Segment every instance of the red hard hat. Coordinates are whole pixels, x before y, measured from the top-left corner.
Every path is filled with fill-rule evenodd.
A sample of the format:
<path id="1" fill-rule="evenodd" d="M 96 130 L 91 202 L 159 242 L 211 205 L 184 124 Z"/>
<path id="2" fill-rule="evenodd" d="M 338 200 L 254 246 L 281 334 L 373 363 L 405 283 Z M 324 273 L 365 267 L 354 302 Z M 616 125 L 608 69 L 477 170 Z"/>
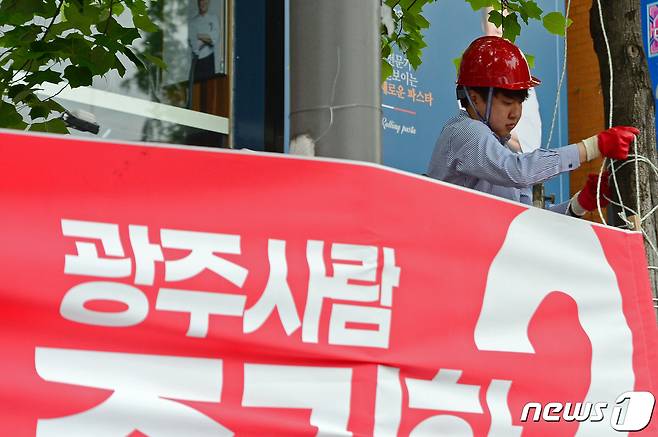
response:
<path id="1" fill-rule="evenodd" d="M 540 80 L 531 76 L 529 66 L 525 57 L 519 48 L 504 38 L 493 36 L 483 36 L 473 41 L 463 54 L 456 85 L 471 87 L 492 87 L 513 90 L 529 89 L 540 84 Z"/>

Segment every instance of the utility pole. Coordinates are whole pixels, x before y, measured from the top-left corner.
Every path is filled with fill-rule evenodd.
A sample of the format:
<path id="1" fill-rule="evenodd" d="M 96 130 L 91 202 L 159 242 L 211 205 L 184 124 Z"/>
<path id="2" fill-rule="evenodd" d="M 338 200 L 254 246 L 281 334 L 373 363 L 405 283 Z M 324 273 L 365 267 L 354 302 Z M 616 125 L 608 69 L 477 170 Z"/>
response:
<path id="1" fill-rule="evenodd" d="M 381 114 L 380 91 L 381 76 L 380 37 L 380 0 L 290 0 L 291 116 L 291 139 L 306 133 L 315 141 L 315 156 L 342 158 L 379 163 L 381 159 Z"/>

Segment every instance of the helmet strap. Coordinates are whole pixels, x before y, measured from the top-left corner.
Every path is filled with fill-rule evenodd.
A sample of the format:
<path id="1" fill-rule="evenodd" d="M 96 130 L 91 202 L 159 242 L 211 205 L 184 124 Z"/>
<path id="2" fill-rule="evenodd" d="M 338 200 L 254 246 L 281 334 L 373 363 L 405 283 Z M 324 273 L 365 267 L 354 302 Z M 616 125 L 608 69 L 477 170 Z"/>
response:
<path id="1" fill-rule="evenodd" d="M 491 114 L 491 110 L 493 91 L 494 87 L 489 87 L 487 103 L 485 117 L 479 112 L 472 100 L 468 91 L 468 87 L 464 86 L 463 85 L 464 95 L 468 101 L 470 106 L 474 111 L 477 115 L 480 120 L 485 124 L 490 127 L 489 123 L 489 119 Z"/>
<path id="2" fill-rule="evenodd" d="M 493 87 L 489 87 L 488 91 L 488 95 L 486 108 L 485 117 L 485 124 L 489 125 L 490 115 L 491 117 L 492 104 L 493 92 L 494 88 Z"/>
<path id="3" fill-rule="evenodd" d="M 464 86 L 464 94 L 470 106 L 475 112 L 480 120 L 486 123 L 484 119 L 476 107 L 472 100 L 468 91 L 468 87 Z"/>

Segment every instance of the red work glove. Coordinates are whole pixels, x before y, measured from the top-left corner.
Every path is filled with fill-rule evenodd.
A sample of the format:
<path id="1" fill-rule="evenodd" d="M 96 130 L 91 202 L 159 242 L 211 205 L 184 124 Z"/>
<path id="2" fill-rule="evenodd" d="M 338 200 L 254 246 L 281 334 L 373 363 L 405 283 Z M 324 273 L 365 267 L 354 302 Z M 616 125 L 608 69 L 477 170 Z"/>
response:
<path id="1" fill-rule="evenodd" d="M 599 133 L 598 135 L 591 137 L 582 141 L 586 148 L 587 162 L 597 158 L 601 155 L 605 157 L 619 160 L 623 160 L 628 157 L 629 147 L 630 143 L 635 139 L 635 136 L 639 134 L 639 130 L 630 126 L 616 126 Z"/>
<path id="2" fill-rule="evenodd" d="M 582 216 L 589 211 L 597 210 L 597 192 L 598 174 L 589 174 L 588 179 L 582 190 L 573 197 L 570 205 L 573 212 L 578 216 Z M 607 206 L 609 204 L 610 192 L 608 180 L 610 175 L 608 171 L 603 171 L 600 187 L 600 204 L 602 208 Z"/>

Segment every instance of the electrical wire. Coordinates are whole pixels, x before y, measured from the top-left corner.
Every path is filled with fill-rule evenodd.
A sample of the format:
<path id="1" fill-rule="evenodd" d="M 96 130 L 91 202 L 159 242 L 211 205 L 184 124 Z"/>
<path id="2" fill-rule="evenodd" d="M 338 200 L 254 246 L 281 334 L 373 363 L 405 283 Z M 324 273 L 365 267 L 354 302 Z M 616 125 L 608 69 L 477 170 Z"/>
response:
<path id="1" fill-rule="evenodd" d="M 641 232 L 645 241 L 658 257 L 658 244 L 654 243 L 642 225 L 646 220 L 658 211 L 658 205 L 652 207 L 646 215 L 642 216 L 641 211 L 641 204 L 639 180 L 639 172 L 640 164 L 649 165 L 658 179 L 658 167 L 651 160 L 644 156 L 638 154 L 637 139 L 636 137 L 633 142 L 633 154 L 628 156 L 628 159 L 616 168 L 614 159 L 610 159 L 610 172 L 619 202 L 615 202 L 609 199 L 613 204 L 621 208 L 619 215 L 621 219 L 630 229 Z M 617 180 L 616 173 L 627 164 L 632 162 L 634 164 L 635 180 L 636 207 L 637 211 L 625 205 L 622 198 Z M 613 115 L 613 91 L 614 83 L 613 62 L 607 33 L 604 21 L 602 9 L 600 0 L 596 0 L 601 27 L 605 43 L 610 77 L 608 127 L 612 127 Z M 599 173 L 599 177 L 597 183 L 597 208 L 600 219 L 605 224 L 607 224 L 603 214 L 600 201 L 601 197 L 601 179 L 608 160 L 604 157 Z M 638 217 L 637 221 L 633 222 L 628 219 L 627 212 Z M 649 266 L 649 270 L 658 270 L 658 266 Z M 654 302 L 658 301 L 657 297 L 653 297 Z M 655 304 L 654 308 L 658 308 Z"/>

